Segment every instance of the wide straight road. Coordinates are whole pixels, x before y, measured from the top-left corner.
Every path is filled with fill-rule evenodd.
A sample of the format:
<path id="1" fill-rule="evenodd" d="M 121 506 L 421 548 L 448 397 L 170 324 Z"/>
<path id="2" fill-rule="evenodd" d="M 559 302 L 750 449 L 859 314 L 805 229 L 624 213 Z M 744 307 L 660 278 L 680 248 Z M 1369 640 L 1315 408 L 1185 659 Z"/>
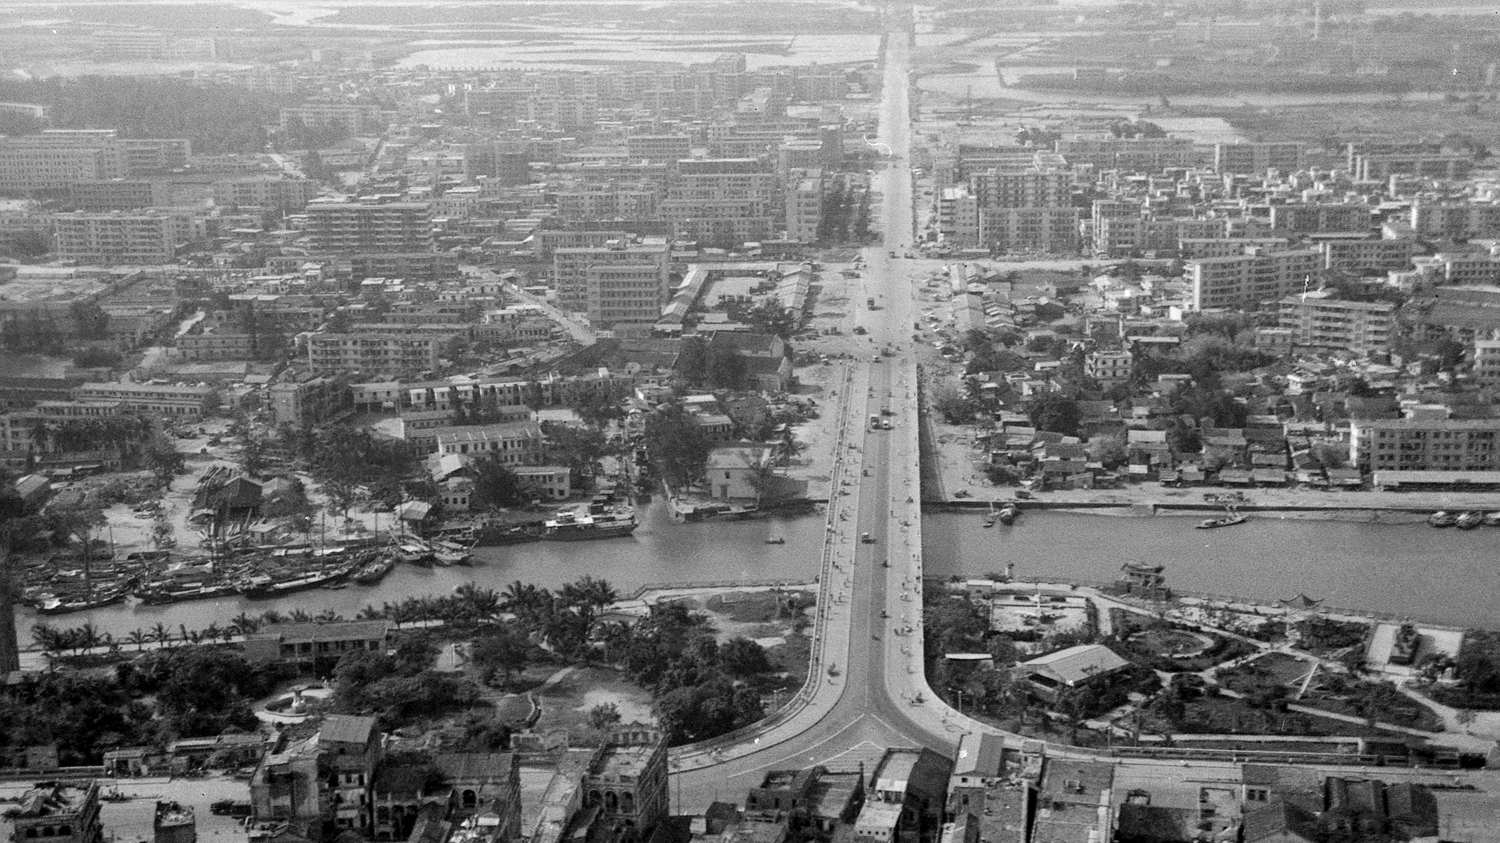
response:
<path id="1" fill-rule="evenodd" d="M 910 346 L 915 309 L 912 286 L 903 273 L 901 256 L 913 245 L 909 80 L 911 44 L 910 9 L 900 5 L 888 15 L 879 139 L 891 153 L 876 177 L 884 246 L 865 249 L 867 295 L 879 306 L 858 316 L 870 339 L 868 365 L 853 379 L 849 427 L 852 432 L 847 487 L 834 486 L 833 563 L 822 582 L 820 623 L 828 642 L 816 692 L 803 710 L 722 753 L 675 753 L 672 792 L 675 813 L 701 812 L 712 800 L 739 801 L 770 770 L 825 764 L 836 769 L 853 769 L 863 762 L 870 771 L 888 746 L 925 746 L 951 753 L 962 729 L 926 688 L 921 659 L 920 581 L 915 354 Z M 893 430 L 871 430 L 867 418 L 890 410 Z"/>

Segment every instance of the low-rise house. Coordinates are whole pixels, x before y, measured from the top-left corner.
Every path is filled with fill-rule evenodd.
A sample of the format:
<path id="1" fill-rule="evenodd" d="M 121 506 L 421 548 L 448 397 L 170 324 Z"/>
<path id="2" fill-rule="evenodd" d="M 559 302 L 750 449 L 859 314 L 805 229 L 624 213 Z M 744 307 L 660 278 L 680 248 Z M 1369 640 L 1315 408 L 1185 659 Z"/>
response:
<path id="1" fill-rule="evenodd" d="M 247 659 L 253 662 L 281 661 L 302 664 L 315 664 L 318 660 L 336 661 L 348 652 L 366 651 L 384 653 L 388 648 L 393 626 L 388 620 L 369 621 L 343 621 L 323 623 L 296 623 L 271 625 L 246 636 L 242 646 Z"/>
<path id="2" fill-rule="evenodd" d="M 1129 667 L 1129 662 L 1104 645 L 1091 644 L 1071 647 L 1018 664 L 1014 669 L 1017 679 L 1024 682 L 1029 692 L 1050 703 L 1056 703 L 1069 693 L 1088 685 L 1107 682 L 1109 677 Z"/>
<path id="3" fill-rule="evenodd" d="M 518 466 L 512 469 L 520 486 L 530 490 L 542 499 L 556 501 L 566 500 L 572 493 L 571 483 L 572 473 L 570 467 L 553 465 L 542 465 L 538 466 Z"/>
<path id="4" fill-rule="evenodd" d="M 759 500 L 763 492 L 763 485 L 774 461 L 774 448 L 759 443 L 729 446 L 721 446 L 709 452 L 705 469 L 705 476 L 711 496 L 720 500 Z"/>

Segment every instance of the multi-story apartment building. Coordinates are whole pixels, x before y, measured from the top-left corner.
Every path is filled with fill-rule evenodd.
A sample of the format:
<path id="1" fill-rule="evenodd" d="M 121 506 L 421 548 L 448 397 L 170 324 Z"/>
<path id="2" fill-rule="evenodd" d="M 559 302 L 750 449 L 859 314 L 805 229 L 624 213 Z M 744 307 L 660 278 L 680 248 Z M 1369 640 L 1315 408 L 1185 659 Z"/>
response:
<path id="1" fill-rule="evenodd" d="M 1362 204 L 1296 203 L 1270 206 L 1270 225 L 1273 230 L 1300 233 L 1333 232 L 1362 232 L 1373 228 L 1372 208 Z"/>
<path id="2" fill-rule="evenodd" d="M 184 334 L 176 339 L 177 352 L 184 360 L 203 361 L 245 360 L 257 357 L 260 351 L 258 334 L 230 329 L 225 326 L 205 327 L 196 333 Z"/>
<path id="3" fill-rule="evenodd" d="M 307 179 L 291 178 L 276 176 L 243 176 L 234 178 L 217 180 L 212 185 L 213 200 L 216 205 L 230 207 L 256 207 L 274 209 L 282 213 L 300 212 L 317 193 L 317 183 Z"/>
<path id="4" fill-rule="evenodd" d="M 1454 420 L 1410 419 L 1355 420 L 1350 421 L 1350 463 L 1363 471 L 1445 471 L 1449 472 L 1500 471 L 1500 453 L 1495 446 L 1500 440 L 1500 421 L 1493 419 Z"/>
<path id="5" fill-rule="evenodd" d="M 284 132 L 298 124 L 306 127 L 339 128 L 348 133 L 354 134 L 378 128 L 383 124 L 379 106 L 330 101 L 309 101 L 296 106 L 282 107 L 280 111 L 280 126 Z"/>
<path id="6" fill-rule="evenodd" d="M 75 400 L 94 402 L 117 402 L 121 408 L 128 411 L 143 412 L 162 416 L 196 418 L 210 413 L 217 407 L 218 395 L 214 387 L 197 384 L 116 383 L 89 382 L 80 385 L 73 390 Z"/>
<path id="7" fill-rule="evenodd" d="M 767 239 L 779 230 L 784 215 L 780 200 L 778 179 L 765 160 L 757 158 L 686 159 L 677 163 L 677 172 L 670 179 L 666 198 L 661 202 L 661 214 L 669 224 L 674 237 L 698 240 L 717 245 L 736 246 L 748 241 Z"/>
<path id="8" fill-rule="evenodd" d="M 1286 250 L 1291 242 L 1286 238 L 1238 238 L 1226 237 L 1224 238 L 1180 238 L 1178 245 L 1180 257 L 1184 260 L 1196 260 L 1240 256 L 1253 249 L 1268 250 Z"/>
<path id="9" fill-rule="evenodd" d="M 1500 340 L 1492 339 L 1478 339 L 1473 342 L 1473 360 L 1471 370 L 1472 377 L 1478 385 L 1488 388 L 1500 387 Z"/>
<path id="10" fill-rule="evenodd" d="M 786 236 L 788 240 L 801 243 L 817 242 L 823 207 L 823 186 L 821 178 L 811 176 L 798 179 L 786 190 Z"/>
<path id="11" fill-rule="evenodd" d="M 363 253 L 403 253 L 431 251 L 434 242 L 429 204 L 414 202 L 317 201 L 308 203 L 305 209 L 309 247 L 313 252 L 337 255 L 349 255 Z"/>
<path id="12" fill-rule="evenodd" d="M 177 138 L 120 138 L 116 142 L 122 156 L 124 175 L 142 175 L 165 172 L 186 167 L 192 160 L 191 142 L 187 139 Z"/>
<path id="13" fill-rule="evenodd" d="M 634 245 L 616 241 L 604 248 L 560 248 L 553 251 L 554 279 L 560 306 L 568 310 L 585 312 L 602 325 L 617 322 L 654 322 L 667 300 L 670 251 L 667 243 Z"/>
<path id="14" fill-rule="evenodd" d="M 1191 302 L 1195 310 L 1222 308 L 1251 308 L 1303 290 L 1322 267 L 1322 254 L 1314 249 L 1275 251 L 1252 249 L 1245 255 L 1194 260 L 1187 263 L 1187 272 L 1192 281 Z"/>
<path id="15" fill-rule="evenodd" d="M 1278 326 L 1291 330 L 1293 347 L 1318 349 L 1328 351 L 1347 351 L 1362 355 L 1388 351 L 1395 326 L 1395 305 L 1385 302 L 1364 302 L 1336 299 L 1322 291 L 1286 297 L 1279 302 Z"/>
<path id="16" fill-rule="evenodd" d="M 1356 181 L 1382 182 L 1394 175 L 1443 180 L 1455 180 L 1467 178 L 1473 167 L 1473 159 L 1471 155 L 1436 152 L 1368 153 L 1355 155 L 1353 174 Z"/>
<path id="17" fill-rule="evenodd" d="M 555 193 L 559 216 L 569 221 L 610 220 L 621 219 L 635 221 L 644 221 L 656 218 L 663 192 L 648 182 L 612 183 L 584 183 Z"/>
<path id="18" fill-rule="evenodd" d="M 1106 349 L 1089 352 L 1085 357 L 1085 374 L 1107 388 L 1130 381 L 1133 371 L 1134 355 L 1128 349 Z"/>
<path id="19" fill-rule="evenodd" d="M 124 163 L 113 130 L 49 130 L 39 134 L 14 136 L 0 138 L 0 191 L 13 192 L 63 190 L 75 182 L 104 180 L 124 176 Z"/>
<path id="20" fill-rule="evenodd" d="M 1415 257 L 1411 261 L 1415 274 L 1425 281 L 1434 284 L 1479 285 L 1492 285 L 1500 282 L 1500 259 L 1485 252 L 1447 252 Z"/>
<path id="21" fill-rule="evenodd" d="M 628 159 L 670 163 L 688 158 L 691 152 L 691 138 L 685 134 L 672 134 L 668 135 L 630 135 L 626 140 L 626 151 Z"/>
<path id="22" fill-rule="evenodd" d="M 342 378 L 324 375 L 305 375 L 290 378 L 271 385 L 267 390 L 267 399 L 275 425 L 287 424 L 298 429 L 311 428 L 352 411 L 352 398 L 349 386 Z"/>
<path id="23" fill-rule="evenodd" d="M 488 425 L 478 425 L 440 428 L 434 431 L 439 453 L 491 457 L 509 465 L 539 465 L 543 455 L 543 435 L 539 425 L 531 420 Z"/>
<path id="24" fill-rule="evenodd" d="M 89 212 L 83 211 L 54 214 L 54 254 L 58 259 L 85 263 L 154 265 L 172 262 L 178 245 L 196 238 L 194 220 L 173 213 L 152 209 L 134 212 Z"/>
<path id="25" fill-rule="evenodd" d="M 1416 234 L 1423 237 L 1457 239 L 1480 239 L 1500 237 L 1500 202 L 1466 202 L 1430 201 L 1419 198 L 1413 201 L 1409 221 Z"/>
<path id="26" fill-rule="evenodd" d="M 1058 254 L 1071 254 L 1077 252 L 1079 239 L 1079 209 L 1072 206 L 1070 196 L 1071 179 L 1067 172 L 1032 168 L 1018 171 L 990 170 L 970 175 L 969 188 L 978 206 L 980 244 L 997 252 L 1031 251 Z"/>
<path id="27" fill-rule="evenodd" d="M 1061 139 L 1056 142 L 1055 151 L 1063 156 L 1072 167 L 1087 166 L 1097 170 L 1116 170 L 1134 172 L 1155 173 L 1170 168 L 1192 167 L 1199 162 L 1200 155 L 1191 138 L 1085 138 Z"/>
<path id="28" fill-rule="evenodd" d="M 314 372 L 351 372 L 402 374 L 436 370 L 443 345 L 453 336 L 407 332 L 379 332 L 364 330 L 358 332 L 340 333 L 321 331 L 308 334 L 306 340 L 308 368 Z"/>
<path id="29" fill-rule="evenodd" d="M 1362 237 L 1357 239 L 1345 238 L 1314 239 L 1324 256 L 1324 266 L 1331 269 L 1341 269 L 1353 271 L 1383 271 L 1403 269 L 1409 266 L 1418 246 L 1414 240 L 1405 238 L 1386 238 Z"/>
<path id="30" fill-rule="evenodd" d="M 75 181 L 68 186 L 69 203 L 74 209 L 92 212 L 133 209 L 168 205 L 171 199 L 170 185 L 161 180 L 133 179 L 120 179 Z"/>
<path id="31" fill-rule="evenodd" d="M 978 200 L 966 185 L 943 187 L 938 196 L 937 208 L 938 230 L 944 240 L 963 247 L 979 246 L 980 240 L 980 211 Z"/>
<path id="32" fill-rule="evenodd" d="M 1261 174 L 1273 169 L 1287 175 L 1302 168 L 1302 144 L 1294 141 L 1264 141 L 1257 142 L 1218 143 L 1214 145 L 1214 169 L 1221 173 L 1246 174 L 1250 175 Z"/>
<path id="33" fill-rule="evenodd" d="M 1186 240 L 1219 242 L 1228 229 L 1227 220 L 1222 218 L 1156 217 L 1151 215 L 1146 204 L 1134 201 L 1110 200 L 1095 200 L 1088 224 L 1094 255 L 1106 257 L 1127 257 L 1155 252 L 1179 251 Z"/>

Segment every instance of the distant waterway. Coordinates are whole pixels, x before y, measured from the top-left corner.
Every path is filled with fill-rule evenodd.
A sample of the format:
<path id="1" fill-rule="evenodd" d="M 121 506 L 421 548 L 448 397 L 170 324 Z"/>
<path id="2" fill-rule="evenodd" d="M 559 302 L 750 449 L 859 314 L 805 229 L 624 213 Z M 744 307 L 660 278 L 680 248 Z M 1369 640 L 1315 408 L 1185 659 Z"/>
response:
<path id="1" fill-rule="evenodd" d="M 39 621 L 61 626 L 76 626 L 90 620 L 101 631 L 121 637 L 138 628 L 147 630 L 159 622 L 176 631 L 181 624 L 194 631 L 212 624 L 224 625 L 241 612 L 253 614 L 275 609 L 285 614 L 297 608 L 315 614 L 331 609 L 350 619 L 364 607 L 425 595 L 444 596 L 469 581 L 500 591 L 515 579 L 553 589 L 586 575 L 607 580 L 624 595 L 646 584 L 686 584 L 715 581 L 810 581 L 818 572 L 825 518 L 821 513 L 792 518 L 726 522 L 674 523 L 664 503 L 652 502 L 637 510 L 642 525 L 629 537 L 578 542 L 542 542 L 475 548 L 474 565 L 426 568 L 401 564 L 377 586 L 350 584 L 340 589 L 314 589 L 271 600 L 252 600 L 238 596 L 151 606 L 129 599 L 126 603 L 85 612 L 39 617 L 28 608 L 17 608 L 23 646 L 28 645 L 30 626 Z M 766 544 L 768 538 L 783 538 L 785 544 Z"/>
<path id="2" fill-rule="evenodd" d="M 1016 577 L 1087 581 L 1112 581 L 1126 562 L 1165 564 L 1168 585 L 1183 590 L 1238 596 L 1268 603 L 1303 592 L 1332 606 L 1465 626 L 1500 628 L 1500 528 L 1435 529 L 1423 524 L 1383 524 L 1281 518 L 1255 513 L 1247 524 L 1215 530 L 1194 529 L 1202 515 L 1138 517 L 1028 511 L 1011 527 L 983 528 L 981 513 L 930 513 L 924 517 L 924 557 L 928 576 L 979 576 L 1014 563 Z"/>

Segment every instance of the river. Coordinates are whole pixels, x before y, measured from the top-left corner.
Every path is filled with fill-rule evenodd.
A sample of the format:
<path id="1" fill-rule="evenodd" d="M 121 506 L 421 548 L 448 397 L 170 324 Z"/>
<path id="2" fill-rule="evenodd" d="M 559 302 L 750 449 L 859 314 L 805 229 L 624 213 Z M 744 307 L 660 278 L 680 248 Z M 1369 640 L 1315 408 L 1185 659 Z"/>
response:
<path id="1" fill-rule="evenodd" d="M 101 631 L 120 637 L 160 622 L 175 630 L 183 624 L 190 630 L 224 624 L 241 612 L 256 614 L 273 608 L 284 613 L 299 608 L 314 614 L 330 609 L 350 619 L 366 605 L 400 601 L 408 597 L 451 594 L 457 586 L 470 581 L 498 591 L 517 579 L 553 589 L 586 575 L 603 578 L 625 595 L 645 584 L 720 581 L 811 580 L 818 572 L 824 521 L 823 515 L 750 521 L 683 524 L 672 521 L 665 505 L 654 501 L 637 509 L 642 525 L 628 538 L 575 542 L 537 542 L 475 549 L 474 565 L 443 568 L 400 565 L 378 585 L 309 590 L 271 601 L 235 597 L 150 606 L 129 598 L 124 604 L 57 616 L 38 616 L 28 608 L 16 607 L 23 646 L 29 646 L 29 628 L 39 620 L 58 626 L 76 626 L 90 620 Z M 785 544 L 766 544 L 771 537 L 785 538 Z"/>
<path id="2" fill-rule="evenodd" d="M 1281 518 L 1254 514 L 1246 525 L 1216 530 L 1194 529 L 1202 515 L 1139 517 L 1025 511 L 1014 526 L 985 529 L 979 513 L 933 513 L 924 518 L 926 572 L 929 576 L 980 575 L 1015 563 L 1016 577 L 1090 581 L 1113 581 L 1124 562 L 1164 563 L 1169 586 L 1182 590 L 1241 596 L 1269 603 L 1302 592 L 1335 606 L 1466 626 L 1500 627 L 1500 555 L 1500 531 L 1490 527 L 1467 531 L 1433 529 L 1423 524 L 1382 524 Z"/>
<path id="3" fill-rule="evenodd" d="M 1499 530 L 1435 530 L 1423 524 L 1379 524 L 1253 516 L 1247 525 L 1212 531 L 1194 529 L 1200 516 L 1135 517 L 1031 511 L 1010 527 L 983 528 L 979 513 L 928 513 L 924 518 L 926 574 L 979 576 L 1014 563 L 1016 576 L 1097 582 L 1112 580 L 1126 561 L 1164 563 L 1170 586 L 1187 591 L 1232 595 L 1268 602 L 1304 592 L 1333 606 L 1460 625 L 1500 628 Z M 66 626 L 88 621 L 118 637 L 160 623 L 194 629 L 225 623 L 238 613 L 299 608 L 315 613 L 329 608 L 350 618 L 363 607 L 420 595 L 445 595 L 469 580 L 499 590 L 514 579 L 554 588 L 587 574 L 604 578 L 626 595 L 644 584 L 766 580 L 808 581 L 816 575 L 824 520 L 821 515 L 778 520 L 675 524 L 659 502 L 641 508 L 642 526 L 629 538 L 585 542 L 546 542 L 477 549 L 475 566 L 430 569 L 401 565 L 378 586 L 309 591 L 278 600 L 231 598 L 156 606 L 128 604 L 41 620 Z M 17 610 L 23 641 L 37 617 L 25 608 Z M 765 544 L 773 536 L 784 537 L 785 545 Z"/>

